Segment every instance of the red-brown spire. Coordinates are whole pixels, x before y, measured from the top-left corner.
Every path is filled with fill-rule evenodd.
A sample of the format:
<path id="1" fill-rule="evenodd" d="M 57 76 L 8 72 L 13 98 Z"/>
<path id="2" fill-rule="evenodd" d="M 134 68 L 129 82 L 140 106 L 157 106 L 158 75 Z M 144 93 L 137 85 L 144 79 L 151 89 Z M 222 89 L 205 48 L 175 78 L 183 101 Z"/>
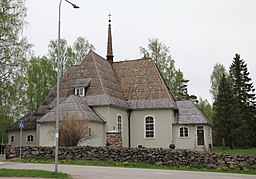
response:
<path id="1" fill-rule="evenodd" d="M 108 31 L 108 35 L 107 50 L 107 54 L 106 58 L 107 56 L 107 61 L 109 61 L 112 65 L 113 61 L 113 56 L 114 58 L 113 54 L 112 45 L 112 41 L 111 26 L 111 14 L 109 14 L 109 20 Z"/>

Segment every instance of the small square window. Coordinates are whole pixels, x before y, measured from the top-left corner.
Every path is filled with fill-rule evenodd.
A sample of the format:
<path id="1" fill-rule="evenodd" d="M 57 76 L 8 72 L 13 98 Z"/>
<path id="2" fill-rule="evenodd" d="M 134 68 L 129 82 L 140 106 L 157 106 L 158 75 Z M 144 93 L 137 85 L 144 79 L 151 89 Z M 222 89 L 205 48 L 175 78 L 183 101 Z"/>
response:
<path id="1" fill-rule="evenodd" d="M 83 87 L 78 87 L 80 88 L 75 88 L 75 95 L 83 97 L 85 96 L 85 88 Z"/>

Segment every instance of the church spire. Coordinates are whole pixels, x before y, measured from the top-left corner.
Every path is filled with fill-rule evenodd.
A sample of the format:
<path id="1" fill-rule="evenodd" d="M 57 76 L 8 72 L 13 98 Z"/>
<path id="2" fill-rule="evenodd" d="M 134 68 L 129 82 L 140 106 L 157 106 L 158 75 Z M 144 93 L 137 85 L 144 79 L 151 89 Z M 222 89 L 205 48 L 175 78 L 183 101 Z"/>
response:
<path id="1" fill-rule="evenodd" d="M 109 61 L 112 65 L 113 61 L 113 56 L 114 58 L 113 54 L 112 45 L 112 41 L 111 26 L 111 14 L 107 15 L 109 16 L 109 20 L 108 31 L 108 35 L 107 50 L 107 54 L 106 58 L 107 56 L 107 61 Z"/>

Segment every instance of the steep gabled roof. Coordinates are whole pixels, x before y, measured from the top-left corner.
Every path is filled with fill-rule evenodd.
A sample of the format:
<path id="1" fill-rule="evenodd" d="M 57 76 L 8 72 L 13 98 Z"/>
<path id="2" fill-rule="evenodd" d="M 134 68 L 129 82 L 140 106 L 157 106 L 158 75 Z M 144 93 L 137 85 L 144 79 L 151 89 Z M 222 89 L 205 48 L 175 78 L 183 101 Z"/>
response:
<path id="1" fill-rule="evenodd" d="M 68 114 L 66 115 L 78 116 L 78 117 L 89 121 L 94 122 L 104 123 L 105 121 L 90 108 L 82 98 L 74 95 L 72 95 L 70 96 L 62 102 L 60 103 L 59 108 L 59 119 L 61 120 L 63 119 L 63 115 Z M 56 107 L 50 111 L 40 119 L 39 118 L 38 122 L 52 122 L 56 121 Z"/>
<path id="2" fill-rule="evenodd" d="M 167 87 L 160 73 L 154 63 L 149 59 L 140 59 L 138 60 L 132 60 L 128 61 L 116 62 L 112 65 L 123 93 L 124 98 L 128 101 L 129 106 L 131 109 L 152 108 L 170 108 L 177 109 L 176 103 L 175 99 Z"/>
<path id="3" fill-rule="evenodd" d="M 8 128 L 8 130 L 9 132 L 14 131 L 15 131 L 19 130 L 19 126 L 20 120 L 24 120 L 25 122 L 24 121 L 24 126 L 23 130 L 35 131 L 36 129 L 36 116 L 32 116 L 34 115 L 31 113 L 29 113 L 17 121 L 12 125 Z"/>
<path id="4" fill-rule="evenodd" d="M 183 100 L 185 101 L 177 101 L 177 103 L 179 110 L 179 117 L 177 123 L 180 124 L 207 124 L 212 125 L 212 124 L 200 110 L 197 106 L 197 105 L 192 102 L 193 101 L 187 100 Z"/>
<path id="5" fill-rule="evenodd" d="M 84 99 L 89 106 L 106 105 L 113 105 L 121 107 L 128 108 L 128 106 L 124 98 L 111 65 L 108 61 L 92 51 L 90 51 L 83 61 L 82 61 L 80 65 L 69 68 L 60 79 L 60 97 L 66 98 L 67 97 L 74 93 L 74 87 L 75 87 L 84 83 L 85 87 L 89 86 L 86 91 L 86 95 Z M 51 91 L 45 101 L 46 105 L 56 98 L 56 88 L 51 90 Z"/>

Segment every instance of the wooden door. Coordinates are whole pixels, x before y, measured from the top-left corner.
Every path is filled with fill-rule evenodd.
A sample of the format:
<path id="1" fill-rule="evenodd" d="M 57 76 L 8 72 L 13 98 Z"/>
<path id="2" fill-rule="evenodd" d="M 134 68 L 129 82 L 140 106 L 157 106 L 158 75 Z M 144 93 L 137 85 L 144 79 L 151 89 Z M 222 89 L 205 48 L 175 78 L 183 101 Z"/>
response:
<path id="1" fill-rule="evenodd" d="M 198 129 L 197 131 L 198 145 L 204 145 L 204 130 L 202 129 Z"/>

